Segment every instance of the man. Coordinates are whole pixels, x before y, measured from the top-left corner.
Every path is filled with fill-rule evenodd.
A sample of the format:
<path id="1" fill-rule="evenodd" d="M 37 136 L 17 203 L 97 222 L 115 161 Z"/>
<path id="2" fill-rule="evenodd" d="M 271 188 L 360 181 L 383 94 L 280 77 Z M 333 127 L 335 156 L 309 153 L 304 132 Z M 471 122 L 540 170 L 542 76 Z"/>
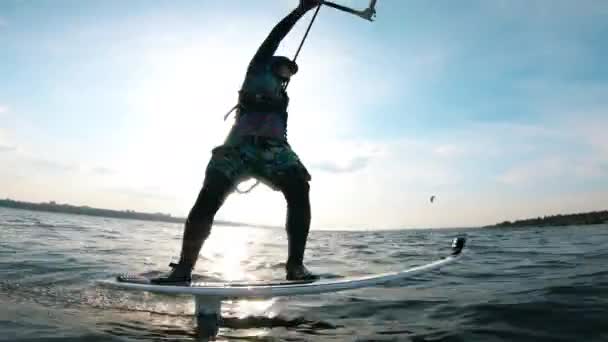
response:
<path id="1" fill-rule="evenodd" d="M 285 57 L 274 55 L 280 43 L 300 18 L 308 11 L 320 5 L 320 0 L 300 0 L 299 6 L 278 23 L 264 41 L 251 61 L 239 95 L 235 122 L 223 145 L 213 149 L 211 159 L 207 167 L 203 186 L 185 224 L 180 261 L 176 264 L 169 264 L 173 269 L 165 276 L 153 279 L 154 283 L 176 283 L 189 281 L 203 243 L 209 235 L 215 214 L 226 198 L 244 178 L 255 177 L 275 190 L 282 192 L 287 202 L 287 211 L 288 259 L 286 265 L 286 280 L 308 280 L 318 278 L 308 271 L 303 262 L 305 247 L 311 219 L 309 196 L 309 187 L 310 175 L 297 156 L 291 149 L 287 141 L 287 108 L 289 99 L 285 90 L 287 82 L 298 70 L 296 63 Z"/>

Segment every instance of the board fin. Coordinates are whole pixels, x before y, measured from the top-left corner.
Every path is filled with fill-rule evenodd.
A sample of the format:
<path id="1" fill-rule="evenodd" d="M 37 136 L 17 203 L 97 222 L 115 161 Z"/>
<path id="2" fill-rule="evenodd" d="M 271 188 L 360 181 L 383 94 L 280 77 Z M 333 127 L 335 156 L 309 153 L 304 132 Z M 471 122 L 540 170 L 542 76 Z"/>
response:
<path id="1" fill-rule="evenodd" d="M 465 245 L 466 239 L 467 238 L 461 237 L 457 237 L 455 238 L 454 238 L 451 246 L 452 248 L 452 255 L 456 255 L 460 254 Z"/>

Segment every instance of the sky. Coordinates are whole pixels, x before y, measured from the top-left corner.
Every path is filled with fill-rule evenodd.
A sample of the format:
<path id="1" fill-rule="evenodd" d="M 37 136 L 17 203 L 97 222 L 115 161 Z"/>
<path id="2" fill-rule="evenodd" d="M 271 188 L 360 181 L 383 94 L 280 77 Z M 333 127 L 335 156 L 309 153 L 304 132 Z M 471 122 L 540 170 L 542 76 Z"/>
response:
<path id="1" fill-rule="evenodd" d="M 556 214 L 608 209 L 608 63 L 608 2 L 601 0 L 422 1 L 378 0 L 376 21 L 372 23 L 328 7 L 322 8 L 298 59 L 300 70 L 290 84 L 289 141 L 311 174 L 312 229 L 367 229 L 469 227 L 516 219 Z M 37 202 L 50 201 L 100 207 L 187 215 L 201 187 L 211 148 L 221 144 L 234 120 L 222 118 L 234 104 L 249 61 L 272 27 L 298 3 L 292 0 L 154 1 L 4 0 L 0 2 L 0 197 Z M 285 201 L 281 194 L 260 185 L 248 195 L 232 194 L 215 218 L 250 223 L 281 225 L 285 220 Z M 293 57 L 313 12 L 299 22 L 276 53 Z M 336 0 L 357 9 L 367 7 L 367 0 Z"/>

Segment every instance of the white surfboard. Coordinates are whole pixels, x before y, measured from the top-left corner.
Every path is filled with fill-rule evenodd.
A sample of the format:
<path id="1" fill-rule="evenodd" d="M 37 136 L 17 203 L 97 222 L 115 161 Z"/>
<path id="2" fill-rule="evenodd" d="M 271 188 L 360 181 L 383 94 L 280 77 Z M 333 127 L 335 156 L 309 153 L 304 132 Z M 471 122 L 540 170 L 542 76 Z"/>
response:
<path id="1" fill-rule="evenodd" d="M 333 279 L 323 279 L 312 281 L 260 282 L 246 283 L 231 283 L 193 282 L 189 284 L 177 285 L 158 285 L 150 283 L 147 278 L 139 276 L 128 276 L 122 275 L 114 280 L 103 280 L 98 283 L 127 290 L 144 291 L 167 294 L 189 294 L 194 296 L 196 304 L 196 314 L 212 314 L 220 316 L 221 299 L 236 298 L 267 298 L 279 296 L 287 296 L 313 294 L 350 290 L 380 285 L 404 279 L 442 267 L 458 260 L 465 245 L 465 238 L 455 238 L 453 241 L 451 254 L 433 262 L 399 271 L 368 276 Z"/>

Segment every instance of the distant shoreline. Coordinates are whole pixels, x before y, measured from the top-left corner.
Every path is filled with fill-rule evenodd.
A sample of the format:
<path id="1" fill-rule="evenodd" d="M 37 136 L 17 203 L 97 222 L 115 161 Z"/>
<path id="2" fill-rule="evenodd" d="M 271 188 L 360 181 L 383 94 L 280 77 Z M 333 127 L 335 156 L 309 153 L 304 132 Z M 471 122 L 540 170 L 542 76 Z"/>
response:
<path id="1" fill-rule="evenodd" d="M 527 219 L 512 221 L 506 221 L 493 225 L 483 227 L 485 228 L 495 228 L 518 227 L 554 227 L 561 226 L 584 225 L 590 225 L 608 223 L 608 211 L 595 211 L 593 212 L 559 215 L 547 216 Z"/>
<path id="2" fill-rule="evenodd" d="M 187 218 L 174 217 L 170 214 L 158 213 L 147 213 L 128 210 L 123 211 L 97 208 L 86 206 L 78 206 L 67 204 L 59 204 L 53 201 L 45 203 L 36 203 L 21 201 L 17 201 L 9 199 L 0 200 L 0 207 L 15 209 L 19 209 L 44 212 L 69 214 L 90 216 L 97 217 L 138 220 L 149 221 L 175 223 L 184 223 Z M 266 228 L 274 228 L 276 227 L 263 226 L 227 221 L 215 220 L 214 224 L 222 225 L 243 226 Z"/>

